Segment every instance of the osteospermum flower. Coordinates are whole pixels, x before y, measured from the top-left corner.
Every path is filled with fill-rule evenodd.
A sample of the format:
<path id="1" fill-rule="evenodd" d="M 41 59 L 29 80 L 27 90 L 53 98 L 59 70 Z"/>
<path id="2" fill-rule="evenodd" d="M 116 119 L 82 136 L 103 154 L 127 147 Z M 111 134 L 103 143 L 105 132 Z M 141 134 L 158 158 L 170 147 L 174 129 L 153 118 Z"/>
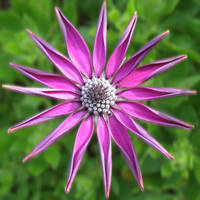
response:
<path id="1" fill-rule="evenodd" d="M 69 192 L 73 181 L 86 149 L 94 131 L 94 124 L 96 123 L 98 140 L 100 153 L 106 198 L 109 196 L 111 181 L 111 170 L 112 166 L 111 153 L 111 137 L 121 151 L 132 173 L 141 189 L 143 191 L 143 181 L 137 158 L 128 133 L 128 129 L 144 141 L 169 159 L 174 157 L 139 125 L 135 122 L 135 118 L 162 125 L 172 126 L 189 129 L 194 127 L 187 123 L 163 113 L 139 102 L 141 100 L 150 100 L 180 95 L 194 94 L 195 91 L 167 88 L 144 87 L 139 85 L 162 72 L 172 67 L 186 58 L 186 56 L 182 55 L 153 62 L 137 68 L 139 63 L 168 32 L 168 30 L 154 38 L 127 60 L 123 61 L 132 36 L 137 20 L 136 12 L 131 19 L 106 65 L 106 47 L 107 27 L 106 4 L 104 1 L 100 14 L 94 44 L 93 56 L 91 57 L 89 50 L 83 38 L 57 7 L 56 12 L 61 29 L 63 33 L 69 58 L 67 58 L 60 53 L 35 34 L 28 30 L 27 31 L 31 38 L 47 57 L 63 75 L 59 75 L 45 72 L 16 64 L 10 63 L 13 68 L 30 78 L 48 87 L 46 88 L 32 88 L 9 85 L 3 85 L 4 88 L 31 95 L 41 96 L 56 99 L 64 101 L 12 127 L 7 131 L 10 133 L 20 129 L 47 121 L 63 115 L 68 115 L 66 119 L 52 132 L 37 145 L 23 160 L 25 162 L 34 157 L 51 145 L 80 122 L 74 145 L 65 191 Z"/>

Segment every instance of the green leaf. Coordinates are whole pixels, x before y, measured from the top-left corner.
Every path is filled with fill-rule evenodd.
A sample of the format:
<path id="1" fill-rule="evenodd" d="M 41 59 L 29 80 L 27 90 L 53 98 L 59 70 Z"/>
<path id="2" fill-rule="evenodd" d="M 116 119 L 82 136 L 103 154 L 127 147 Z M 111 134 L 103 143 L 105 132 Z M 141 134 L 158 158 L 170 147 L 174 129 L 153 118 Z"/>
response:
<path id="1" fill-rule="evenodd" d="M 173 171 L 171 165 L 169 161 L 167 161 L 166 164 L 163 165 L 161 169 L 161 174 L 163 177 L 167 177 L 171 176 L 171 175 Z"/>
<path id="2" fill-rule="evenodd" d="M 47 164 L 43 159 L 39 158 L 35 158 L 30 161 L 29 162 L 27 165 L 28 165 L 28 170 L 32 175 L 37 176 L 41 174 L 42 172 L 46 170 L 48 166 Z"/>
<path id="3" fill-rule="evenodd" d="M 53 145 L 47 149 L 45 153 L 44 152 L 44 157 L 46 161 L 53 169 L 57 169 L 60 159 L 60 153 L 59 146 L 55 144 Z"/>
<path id="4" fill-rule="evenodd" d="M 194 166 L 194 174 L 196 179 L 199 184 L 200 184 L 200 160 L 199 159 L 195 161 Z"/>

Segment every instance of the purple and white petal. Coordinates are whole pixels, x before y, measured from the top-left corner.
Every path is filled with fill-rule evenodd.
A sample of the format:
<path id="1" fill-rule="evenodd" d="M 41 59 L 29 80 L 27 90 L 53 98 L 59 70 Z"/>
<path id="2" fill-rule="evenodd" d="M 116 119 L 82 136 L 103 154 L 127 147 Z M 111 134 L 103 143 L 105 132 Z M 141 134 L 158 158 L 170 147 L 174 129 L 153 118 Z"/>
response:
<path id="1" fill-rule="evenodd" d="M 99 147 L 101 157 L 101 161 L 103 176 L 104 182 L 105 194 L 107 198 L 109 197 L 111 182 L 112 170 L 112 166 L 111 147 L 111 140 L 107 124 L 103 117 L 99 115 L 97 127 L 97 132 Z"/>
<path id="2" fill-rule="evenodd" d="M 29 67 L 18 65 L 13 63 L 9 63 L 14 69 L 22 73 L 31 79 L 32 79 L 48 87 L 56 89 L 64 89 L 72 91 L 77 91 L 78 89 L 78 87 L 72 82 L 66 78 L 60 75 L 55 74 L 51 73 L 44 72 L 40 70 L 34 69 Z"/>
<path id="3" fill-rule="evenodd" d="M 113 83 L 117 83 L 118 82 L 124 78 L 130 73 L 133 71 L 133 70 L 144 58 L 155 46 L 159 41 L 169 33 L 169 31 L 167 31 L 157 36 L 150 41 L 145 45 L 135 54 L 123 64 L 114 77 L 112 81 Z"/>
<path id="4" fill-rule="evenodd" d="M 65 187 L 65 191 L 68 193 L 70 191 L 72 183 L 74 179 L 78 169 L 81 162 L 86 149 L 92 136 L 94 129 L 94 127 L 93 116 L 90 115 L 82 122 L 77 133 L 74 145 L 74 147 L 71 162 L 66 185 Z"/>
<path id="5" fill-rule="evenodd" d="M 137 13 L 135 13 L 125 30 L 118 43 L 116 47 L 108 61 L 106 69 L 106 78 L 110 78 L 113 74 L 120 66 L 124 58 L 128 48 L 136 23 L 137 19 Z"/>
<path id="6" fill-rule="evenodd" d="M 106 3 L 105 0 L 102 6 L 100 14 L 98 23 L 97 28 L 94 44 L 93 57 L 93 63 L 96 75 L 98 76 L 96 77 L 100 77 L 104 68 L 106 60 L 106 51 L 107 33 L 107 18 L 106 7 Z"/>
<path id="7" fill-rule="evenodd" d="M 181 55 L 179 56 L 178 56 L 161 60 L 150 63 L 140 67 L 132 71 L 131 73 L 118 83 L 118 87 L 120 88 L 125 87 L 133 87 L 143 83 L 156 75 L 157 75 L 169 69 L 182 61 L 188 57 L 185 55 Z"/>
<path id="8" fill-rule="evenodd" d="M 86 76 L 89 78 L 92 76 L 92 65 L 90 53 L 88 48 L 84 40 L 77 30 L 62 13 L 59 8 L 55 8 L 56 12 L 59 23 L 64 36 L 68 53 L 73 63 L 78 69 L 80 71 Z"/>
<path id="9" fill-rule="evenodd" d="M 74 111 L 80 107 L 82 107 L 81 106 L 80 102 L 75 102 L 75 101 L 73 102 L 65 102 L 52 107 L 41 112 L 31 117 L 30 118 L 23 121 L 22 122 L 15 125 L 8 129 L 8 133 L 10 133 L 23 128 L 31 126 L 37 124 L 45 122 L 49 120 L 51 120 L 57 117 L 64 115 L 66 115 Z"/>
<path id="10" fill-rule="evenodd" d="M 138 124 L 128 115 L 124 112 L 120 110 L 116 109 L 112 109 L 112 111 L 119 122 L 121 123 L 127 128 L 131 131 L 137 136 L 145 142 L 151 146 L 162 154 L 169 159 L 174 159 L 174 157 L 163 147 L 150 135 Z"/>
<path id="11" fill-rule="evenodd" d="M 2 85 L 2 87 L 7 89 L 15 91 L 20 93 L 24 93 L 30 95 L 46 97 L 61 100 L 71 100 L 76 99 L 81 97 L 77 94 L 73 92 L 61 89 L 56 89 L 38 88 L 34 88 L 24 87 L 12 85 Z"/>
<path id="12" fill-rule="evenodd" d="M 118 121 L 114 115 L 109 115 L 109 121 L 108 123 L 112 137 L 115 142 L 121 151 L 128 165 L 136 180 L 142 191 L 144 190 L 143 181 L 139 165 L 136 155 L 126 128 Z"/>
<path id="13" fill-rule="evenodd" d="M 29 34 L 31 38 L 41 50 L 49 59 L 58 69 L 60 71 L 69 79 L 82 85 L 83 83 L 83 79 L 80 73 L 76 68 L 69 60 L 43 40 L 39 37 L 33 33 L 29 30 L 27 30 L 28 35 Z"/>
<path id="14" fill-rule="evenodd" d="M 177 89 L 171 88 L 155 88 L 149 87 L 135 86 L 137 87 L 129 88 L 118 93 L 117 96 L 120 97 L 132 100 L 150 100 L 163 98 L 182 95 L 196 94 L 196 91 L 188 90 Z"/>
<path id="15" fill-rule="evenodd" d="M 190 129 L 194 128 L 194 126 L 188 123 L 184 122 L 180 120 L 170 116 L 159 111 L 151 108 L 138 102 L 128 102 L 122 101 L 117 103 L 120 108 L 121 108 L 127 113 L 132 116 L 142 120 L 148 121 L 154 123 L 168 126 L 172 126 L 186 129 Z"/>
<path id="16" fill-rule="evenodd" d="M 86 111 L 85 110 L 81 110 L 72 114 L 68 117 L 52 132 L 39 143 L 24 159 L 23 162 L 25 162 L 31 159 L 37 155 L 41 152 L 43 151 L 55 142 L 68 131 L 81 121 L 84 116 L 86 113 Z"/>

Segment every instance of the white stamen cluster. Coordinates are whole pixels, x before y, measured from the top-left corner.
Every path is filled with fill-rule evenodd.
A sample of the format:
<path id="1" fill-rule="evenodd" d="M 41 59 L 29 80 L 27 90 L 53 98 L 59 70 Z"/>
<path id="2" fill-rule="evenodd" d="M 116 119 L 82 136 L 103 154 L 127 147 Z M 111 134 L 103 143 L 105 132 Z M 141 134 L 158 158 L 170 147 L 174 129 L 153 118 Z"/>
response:
<path id="1" fill-rule="evenodd" d="M 81 87 L 81 98 L 82 104 L 83 106 L 88 109 L 88 111 L 93 113 L 93 114 L 97 115 L 101 113 L 110 114 L 110 107 L 114 105 L 117 98 L 116 94 L 116 88 L 110 84 L 110 82 L 104 78 L 95 78 L 95 77 L 91 79 L 87 79 L 85 83 L 86 84 Z"/>

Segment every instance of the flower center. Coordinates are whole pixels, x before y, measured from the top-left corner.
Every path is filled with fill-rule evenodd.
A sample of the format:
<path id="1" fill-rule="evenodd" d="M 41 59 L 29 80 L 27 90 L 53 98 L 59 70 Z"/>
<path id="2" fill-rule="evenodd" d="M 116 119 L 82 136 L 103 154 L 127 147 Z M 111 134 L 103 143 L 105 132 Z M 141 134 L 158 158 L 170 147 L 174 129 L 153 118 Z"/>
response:
<path id="1" fill-rule="evenodd" d="M 97 115 L 101 113 L 111 114 L 110 113 L 110 107 L 115 104 L 117 97 L 115 93 L 116 92 L 116 88 L 110 84 L 110 82 L 104 78 L 97 78 L 93 77 L 92 79 L 87 79 L 85 82 L 85 86 L 84 84 L 81 88 L 81 97 L 82 105 L 86 108 L 87 108 L 89 112 L 93 112 L 93 114 Z"/>

